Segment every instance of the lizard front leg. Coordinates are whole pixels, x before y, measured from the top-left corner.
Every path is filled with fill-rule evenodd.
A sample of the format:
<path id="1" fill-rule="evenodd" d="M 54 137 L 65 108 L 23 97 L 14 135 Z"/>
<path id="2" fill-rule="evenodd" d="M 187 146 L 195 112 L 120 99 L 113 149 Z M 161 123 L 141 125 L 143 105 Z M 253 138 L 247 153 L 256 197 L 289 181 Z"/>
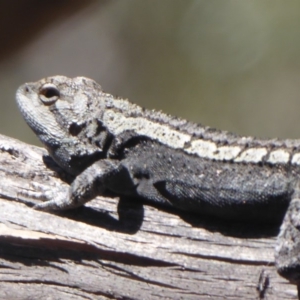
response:
<path id="1" fill-rule="evenodd" d="M 103 194 L 106 189 L 106 183 L 112 175 L 113 176 L 119 172 L 119 161 L 107 159 L 99 160 L 93 164 L 76 177 L 70 187 L 62 186 L 54 187 L 39 187 L 41 196 L 47 201 L 34 206 L 35 209 L 48 211 L 53 210 L 64 210 L 76 208 L 91 200 L 97 196 Z"/>

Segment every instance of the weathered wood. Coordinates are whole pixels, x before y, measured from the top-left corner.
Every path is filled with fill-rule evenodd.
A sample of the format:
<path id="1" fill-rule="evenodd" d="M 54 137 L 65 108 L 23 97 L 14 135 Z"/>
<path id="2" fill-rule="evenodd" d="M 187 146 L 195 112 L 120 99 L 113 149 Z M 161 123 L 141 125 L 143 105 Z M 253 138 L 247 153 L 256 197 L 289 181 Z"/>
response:
<path id="1" fill-rule="evenodd" d="M 56 214 L 35 211 L 30 207 L 36 200 L 24 198 L 22 191 L 33 190 L 32 181 L 46 185 L 66 184 L 70 179 L 51 160 L 43 149 L 25 144 L 19 141 L 0 135 L 0 299 L 7 299 L 88 299 L 260 299 L 297 299 L 297 288 L 277 275 L 274 265 L 274 256 L 273 249 L 278 228 L 228 223 L 212 220 L 199 216 L 167 210 L 124 199 L 98 198 L 79 209 Z M 266 284 L 266 292 L 259 295 L 257 288 L 261 271 L 270 280 Z"/>

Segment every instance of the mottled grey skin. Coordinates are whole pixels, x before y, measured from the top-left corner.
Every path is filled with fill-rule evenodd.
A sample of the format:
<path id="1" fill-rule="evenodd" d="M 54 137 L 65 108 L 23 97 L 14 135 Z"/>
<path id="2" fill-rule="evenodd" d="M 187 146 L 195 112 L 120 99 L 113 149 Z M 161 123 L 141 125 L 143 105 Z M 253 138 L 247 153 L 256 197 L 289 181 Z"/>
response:
<path id="1" fill-rule="evenodd" d="M 43 188 L 44 197 L 47 201 L 34 207 L 43 210 L 57 210 L 74 208 L 82 205 L 98 195 L 104 195 L 108 192 L 117 196 L 127 196 L 145 199 L 184 210 L 229 219 L 266 222 L 276 222 L 281 221 L 291 200 L 297 201 L 300 172 L 300 140 L 261 140 L 250 137 L 242 137 L 223 131 L 214 130 L 157 112 L 145 110 L 125 100 L 116 98 L 103 92 L 100 86 L 92 80 L 81 77 L 72 79 L 61 76 L 53 76 L 37 82 L 24 84 L 17 90 L 17 103 L 25 120 L 45 146 L 53 159 L 67 172 L 76 176 L 69 189 L 61 187 L 54 189 Z M 276 252 L 278 269 L 280 273 L 295 282 L 295 259 L 290 257 L 290 248 L 285 260 L 280 259 L 287 233 L 287 226 L 283 226 Z M 289 241 L 289 246 L 292 250 L 294 245 Z"/>

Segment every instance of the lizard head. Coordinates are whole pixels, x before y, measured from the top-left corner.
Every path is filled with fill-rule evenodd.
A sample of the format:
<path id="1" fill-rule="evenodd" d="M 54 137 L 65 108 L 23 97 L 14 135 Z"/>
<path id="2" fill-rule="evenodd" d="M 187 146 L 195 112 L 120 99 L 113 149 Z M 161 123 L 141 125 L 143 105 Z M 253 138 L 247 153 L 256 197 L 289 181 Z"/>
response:
<path id="1" fill-rule="evenodd" d="M 109 134 L 107 130 L 103 125 L 101 121 L 101 116 L 104 109 L 105 95 L 102 91 L 101 86 L 94 81 L 83 77 L 69 78 L 62 76 L 54 76 L 46 78 L 34 83 L 27 83 L 19 87 L 16 94 L 17 103 L 24 118 L 27 123 L 45 146 L 52 157 L 60 166 L 71 173 L 78 173 L 96 160 L 102 155 L 103 157 L 106 145 L 109 141 Z"/>

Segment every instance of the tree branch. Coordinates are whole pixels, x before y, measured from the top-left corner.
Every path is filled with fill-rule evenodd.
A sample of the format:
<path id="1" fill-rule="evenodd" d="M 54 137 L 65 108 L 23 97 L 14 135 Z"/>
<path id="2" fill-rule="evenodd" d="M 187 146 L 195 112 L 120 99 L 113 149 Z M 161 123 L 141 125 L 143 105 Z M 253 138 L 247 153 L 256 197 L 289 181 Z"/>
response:
<path id="1" fill-rule="evenodd" d="M 33 190 L 32 182 L 51 186 L 65 184 L 73 179 L 64 173 L 47 155 L 43 149 L 0 135 L 0 269 L 0 299 L 18 299 L 41 298 L 42 293 L 49 298 L 64 299 L 167 299 L 286 299 L 297 298 L 297 291 L 295 286 L 289 284 L 275 272 L 273 249 L 278 228 L 221 222 L 200 216 L 146 205 L 137 200 L 103 198 L 99 197 L 80 209 L 53 214 L 30 209 L 36 200 L 26 198 L 23 192 Z"/>

